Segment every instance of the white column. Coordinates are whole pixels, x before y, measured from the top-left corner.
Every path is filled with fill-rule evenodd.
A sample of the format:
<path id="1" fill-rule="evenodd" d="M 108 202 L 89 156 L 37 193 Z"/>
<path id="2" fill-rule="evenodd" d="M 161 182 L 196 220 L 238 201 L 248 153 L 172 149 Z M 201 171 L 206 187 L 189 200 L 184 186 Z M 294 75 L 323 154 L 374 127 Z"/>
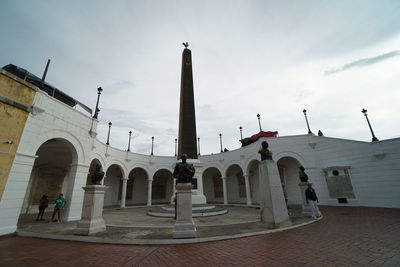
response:
<path id="1" fill-rule="evenodd" d="M 67 221 L 80 220 L 81 218 L 82 209 L 84 196 L 84 192 L 83 187 L 86 186 L 86 182 L 87 176 L 89 172 L 89 165 L 77 164 L 71 164 L 68 180 L 67 191 L 65 197 L 67 204 L 62 215 L 62 218 Z"/>
<path id="2" fill-rule="evenodd" d="M 223 197 L 225 206 L 227 204 L 228 204 L 227 188 L 227 181 L 226 183 L 227 177 L 222 177 L 223 185 Z"/>
<path id="3" fill-rule="evenodd" d="M 301 193 L 302 199 L 302 214 L 305 216 L 311 216 L 311 208 L 309 204 L 307 204 L 306 196 L 305 195 L 305 191 L 308 187 L 308 182 L 300 182 L 299 185 Z"/>
<path id="4" fill-rule="evenodd" d="M 126 196 L 127 184 L 128 178 L 122 178 L 122 186 L 121 199 L 120 206 L 121 208 L 125 208 L 126 204 Z"/>
<path id="5" fill-rule="evenodd" d="M 149 179 L 148 182 L 148 189 L 147 202 L 147 206 L 151 206 L 152 204 L 152 182 L 154 181 Z"/>
<path id="6" fill-rule="evenodd" d="M 196 166 L 196 171 L 195 176 L 197 180 L 197 194 L 200 195 L 204 195 L 203 188 L 202 170 L 202 166 Z"/>
<path id="7" fill-rule="evenodd" d="M 203 192 L 203 183 L 202 176 L 203 166 L 201 163 L 195 162 L 193 164 L 195 168 L 195 173 L 193 178 L 197 180 L 197 189 L 192 190 L 192 204 L 206 204 L 206 198 Z"/>
<path id="8" fill-rule="evenodd" d="M 12 167 L 9 174 L 0 204 L 0 235 L 9 234 L 15 232 L 17 228 L 17 224 L 23 203 L 34 163 L 34 162 L 37 157 L 36 155 L 28 155 L 20 153 L 16 153 Z"/>
<path id="9" fill-rule="evenodd" d="M 244 174 L 245 183 L 246 191 L 246 202 L 248 206 L 251 205 L 252 205 L 251 195 L 250 191 L 251 193 L 250 187 L 249 176 L 248 174 Z"/>

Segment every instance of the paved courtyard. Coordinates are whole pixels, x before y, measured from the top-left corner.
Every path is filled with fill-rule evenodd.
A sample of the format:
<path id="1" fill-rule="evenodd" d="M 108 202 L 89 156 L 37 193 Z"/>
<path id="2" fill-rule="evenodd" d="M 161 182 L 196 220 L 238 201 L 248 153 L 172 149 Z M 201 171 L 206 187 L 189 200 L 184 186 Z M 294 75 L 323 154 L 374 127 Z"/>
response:
<path id="1" fill-rule="evenodd" d="M 10 236 L 0 238 L 0 266 L 154 266 L 228 266 L 232 265 L 241 266 L 371 266 L 400 266 L 400 209 L 366 208 L 334 207 L 321 207 L 325 219 L 309 225 L 290 230 L 263 235 L 220 241 L 190 244 L 170 245 L 118 245 L 50 240 Z"/>

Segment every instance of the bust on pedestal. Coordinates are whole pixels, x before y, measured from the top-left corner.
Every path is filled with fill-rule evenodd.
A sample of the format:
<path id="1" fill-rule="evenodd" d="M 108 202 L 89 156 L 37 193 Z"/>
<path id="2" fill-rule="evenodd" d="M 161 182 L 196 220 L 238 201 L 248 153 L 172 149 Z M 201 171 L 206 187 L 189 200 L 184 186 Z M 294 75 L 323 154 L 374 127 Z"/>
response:
<path id="1" fill-rule="evenodd" d="M 82 211 L 82 219 L 78 222 L 77 227 L 74 231 L 74 234 L 79 235 L 90 235 L 107 230 L 102 216 L 103 210 L 104 196 L 107 186 L 101 185 L 100 181 L 103 179 L 104 173 L 101 169 L 101 165 L 97 165 L 95 172 L 92 173 L 91 176 L 92 185 L 88 185 L 82 188 L 86 191 L 85 192 Z"/>
<path id="2" fill-rule="evenodd" d="M 262 142 L 262 147 L 259 151 L 261 158 L 261 162 L 259 167 L 260 203 L 260 218 L 261 222 L 267 224 L 269 227 L 274 228 L 291 225 L 285 200 L 283 190 L 276 163 L 272 159 L 272 154 L 268 147 L 268 143 L 265 141 Z"/>
<path id="3" fill-rule="evenodd" d="M 177 163 L 175 167 L 173 175 L 177 180 L 176 191 L 177 189 L 177 197 L 176 201 L 177 213 L 176 221 L 174 225 L 173 238 L 193 238 L 197 237 L 197 232 L 196 227 L 192 218 L 192 179 L 194 175 L 195 171 L 193 165 L 186 162 L 187 158 L 186 154 L 182 154 L 181 159 L 183 163 Z"/>

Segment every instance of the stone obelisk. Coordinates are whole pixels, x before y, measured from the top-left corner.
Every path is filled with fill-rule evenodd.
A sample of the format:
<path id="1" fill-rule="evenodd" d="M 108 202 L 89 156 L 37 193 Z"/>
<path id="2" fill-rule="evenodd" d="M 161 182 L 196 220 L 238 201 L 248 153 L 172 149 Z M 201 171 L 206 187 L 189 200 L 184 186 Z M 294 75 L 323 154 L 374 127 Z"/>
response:
<path id="1" fill-rule="evenodd" d="M 206 198 L 203 193 L 202 174 L 203 165 L 198 158 L 195 110 L 194 93 L 191 50 L 188 49 L 188 43 L 182 43 L 185 47 L 182 54 L 181 84 L 180 93 L 179 129 L 178 140 L 178 152 L 177 156 L 179 161 L 182 154 L 186 154 L 188 163 L 192 163 L 196 170 L 193 179 L 194 187 L 192 191 L 192 204 L 206 204 Z"/>
<path id="2" fill-rule="evenodd" d="M 181 86 L 180 93 L 180 101 L 179 124 L 178 147 L 178 160 L 182 154 L 186 154 L 189 159 L 198 159 L 197 150 L 197 144 L 195 111 L 193 83 L 192 64 L 191 50 L 187 48 L 188 44 L 184 43 L 185 48 L 182 54 Z"/>
<path id="3" fill-rule="evenodd" d="M 187 47 L 189 43 L 183 43 L 185 48 L 182 54 L 181 86 L 180 95 L 179 129 L 178 144 L 178 159 L 180 159 L 182 155 L 186 154 L 187 158 L 192 160 L 197 161 L 196 131 L 195 113 L 192 69 L 191 52 Z M 176 220 L 174 225 L 173 238 L 193 238 L 197 237 L 197 230 L 192 217 L 192 206 L 193 194 L 192 190 L 193 186 L 191 181 L 187 182 L 183 182 L 178 180 L 176 187 L 177 194 L 176 197 L 176 209 Z M 184 159 L 182 157 L 182 164 L 184 163 Z"/>

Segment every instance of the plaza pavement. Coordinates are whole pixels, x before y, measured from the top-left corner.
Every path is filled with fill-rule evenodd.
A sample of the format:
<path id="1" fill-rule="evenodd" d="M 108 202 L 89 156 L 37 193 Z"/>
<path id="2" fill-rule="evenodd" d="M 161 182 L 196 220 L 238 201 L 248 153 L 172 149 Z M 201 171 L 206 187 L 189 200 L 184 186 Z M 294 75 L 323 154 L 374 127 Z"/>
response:
<path id="1" fill-rule="evenodd" d="M 188 244 L 160 245 L 121 245 L 63 241 L 12 236 L 0 237 L 0 266 L 154 266 L 328 266 L 400 266 L 400 209 L 371 208 L 359 207 L 322 207 L 323 219 L 308 225 L 289 230 L 262 235 L 219 241 Z"/>

